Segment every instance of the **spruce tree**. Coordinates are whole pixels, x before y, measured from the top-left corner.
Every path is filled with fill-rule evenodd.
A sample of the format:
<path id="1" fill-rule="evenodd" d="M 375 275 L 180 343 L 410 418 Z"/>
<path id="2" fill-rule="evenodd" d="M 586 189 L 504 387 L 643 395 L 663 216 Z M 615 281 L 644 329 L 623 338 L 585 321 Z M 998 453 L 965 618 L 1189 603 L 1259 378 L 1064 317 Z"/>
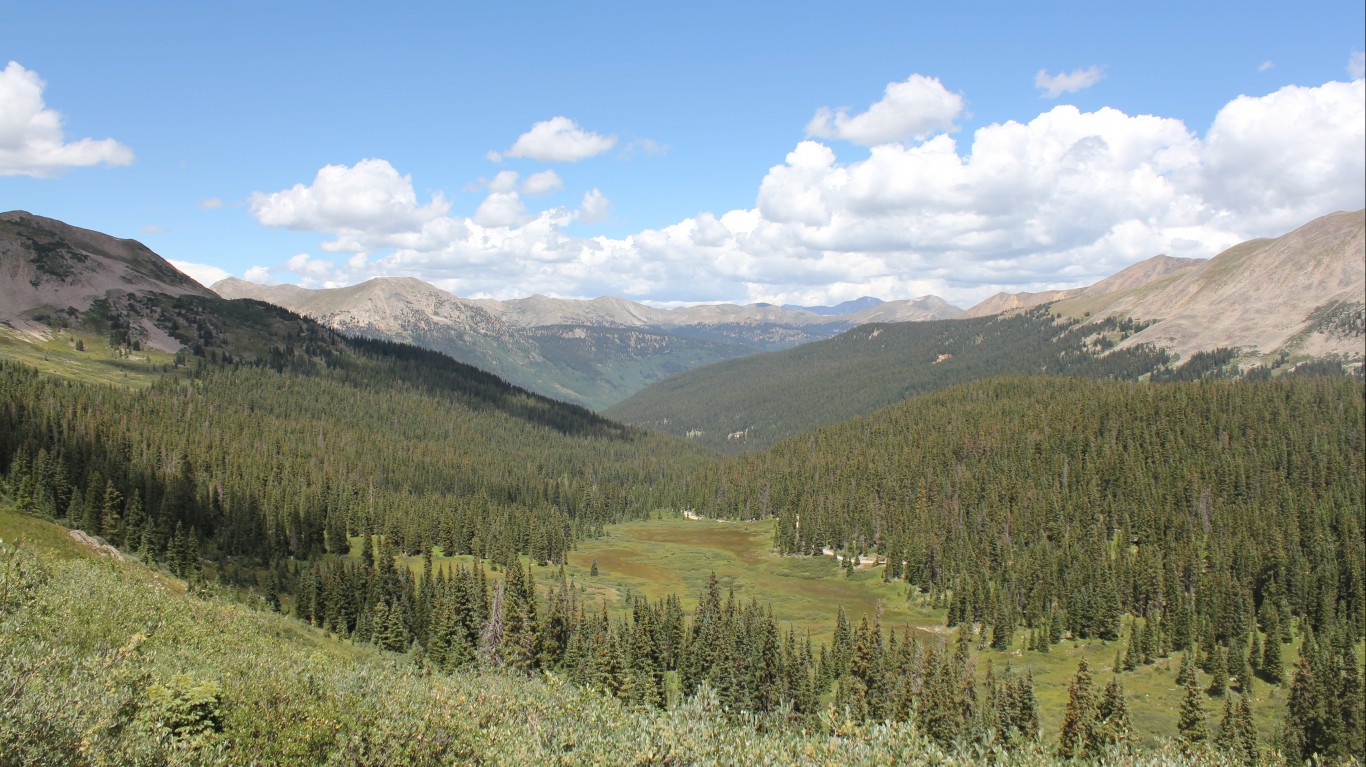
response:
<path id="1" fill-rule="evenodd" d="M 1175 679 L 1176 684 L 1183 687 L 1197 682 L 1196 668 L 1192 654 L 1192 649 L 1182 653 L 1182 657 L 1178 673 Z"/>
<path id="2" fill-rule="evenodd" d="M 1186 685 L 1178 720 L 1178 737 L 1184 753 L 1192 754 L 1203 749 L 1208 739 L 1205 713 L 1202 706 L 1203 693 L 1192 683 Z"/>
<path id="3" fill-rule="evenodd" d="M 1131 730 L 1128 707 L 1123 688 L 1116 675 L 1108 683 L 1101 698 L 1097 711 L 1097 722 L 1087 749 L 1087 756 L 1097 756 L 1107 749 L 1123 746 L 1128 743 Z"/>
<path id="4" fill-rule="evenodd" d="M 1223 696 L 1227 689 L 1228 674 L 1227 669 L 1228 648 L 1218 645 L 1210 655 L 1209 672 L 1212 678 L 1207 691 L 1210 696 L 1216 697 Z"/>
<path id="5" fill-rule="evenodd" d="M 1060 732 L 1058 752 L 1061 757 L 1069 759 L 1083 757 L 1088 746 L 1095 738 L 1095 731 L 1097 706 L 1088 665 L 1083 658 L 1079 663 L 1077 671 L 1069 687 L 1068 699 Z"/>
<path id="6" fill-rule="evenodd" d="M 1237 724 L 1236 753 L 1241 759 L 1242 763 L 1251 767 L 1258 763 L 1257 733 L 1251 710 L 1250 696 L 1240 696 Z"/>
<path id="7" fill-rule="evenodd" d="M 1263 651 L 1260 668 L 1263 677 L 1268 683 L 1280 685 L 1284 680 L 1284 664 L 1282 658 L 1282 643 L 1279 636 L 1279 627 L 1274 623 L 1268 632 L 1266 641 L 1263 646 Z"/>

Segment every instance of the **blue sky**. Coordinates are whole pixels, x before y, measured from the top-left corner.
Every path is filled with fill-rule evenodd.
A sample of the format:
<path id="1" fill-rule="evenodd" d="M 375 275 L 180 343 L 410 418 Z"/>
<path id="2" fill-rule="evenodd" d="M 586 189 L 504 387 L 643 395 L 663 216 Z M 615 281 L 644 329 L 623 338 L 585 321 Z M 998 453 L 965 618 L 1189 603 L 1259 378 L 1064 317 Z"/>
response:
<path id="1" fill-rule="evenodd" d="M 414 275 L 465 296 L 616 295 L 662 303 L 708 301 L 830 303 L 867 294 L 893 299 L 936 293 L 965 306 L 992 293 L 1086 284 L 1155 253 L 1206 257 L 1241 239 L 1282 233 L 1321 214 L 1366 205 L 1362 74 L 1363 6 L 1357 2 L 1076 4 L 749 3 L 492 5 L 470 9 L 449 4 L 161 3 L 29 3 L 7 9 L 0 33 L 0 80 L 0 209 L 23 209 L 143 242 L 203 280 L 224 274 L 323 287 L 384 275 Z"/>

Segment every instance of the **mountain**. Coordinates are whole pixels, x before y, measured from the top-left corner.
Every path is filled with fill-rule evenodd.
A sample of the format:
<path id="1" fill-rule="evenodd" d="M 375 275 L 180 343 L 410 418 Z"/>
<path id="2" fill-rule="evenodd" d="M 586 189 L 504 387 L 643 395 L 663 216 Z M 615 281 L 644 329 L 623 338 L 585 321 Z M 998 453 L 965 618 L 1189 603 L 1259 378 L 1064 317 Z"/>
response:
<path id="1" fill-rule="evenodd" d="M 879 326 L 862 325 L 833 339 L 781 352 L 704 367 L 643 390 L 605 412 L 612 417 L 691 438 L 719 450 L 733 451 L 761 449 L 781 438 L 859 415 L 914 394 L 993 375 L 1045 372 L 1135 379 L 1152 373 L 1165 380 L 1198 353 L 1243 347 L 1242 357 L 1232 351 L 1187 376 L 1224 375 L 1263 364 L 1283 363 L 1286 370 L 1303 361 L 1330 358 L 1360 365 L 1366 347 L 1363 343 L 1366 254 L 1363 250 L 1363 212 L 1326 215 L 1280 238 L 1245 242 L 1209 260 L 1150 257 L 1086 288 L 1030 294 L 1000 294 L 961 314 L 964 319 Z"/>
<path id="2" fill-rule="evenodd" d="M 95 303 L 122 305 L 148 294 L 207 297 L 214 295 L 137 241 L 116 238 L 22 211 L 0 213 L 0 322 L 22 331 L 41 332 L 57 314 L 80 313 L 90 310 Z M 155 348 L 171 351 L 182 345 L 145 317 L 136 317 L 130 332 Z"/>
<path id="3" fill-rule="evenodd" d="M 310 290 L 294 286 L 262 286 L 231 277 L 212 286 L 225 298 L 255 298 L 299 312 L 344 333 L 416 344 L 492 372 L 532 391 L 595 408 L 607 407 L 664 378 L 701 365 L 828 338 L 863 322 L 935 319 L 957 315 L 961 310 L 934 296 L 872 305 L 861 314 L 832 315 L 765 304 L 708 304 L 666 310 L 611 296 L 588 300 L 559 299 L 538 295 L 515 300 L 462 299 L 416 279 L 377 278 L 348 288 Z M 850 308 L 869 304 L 863 300 L 840 305 Z"/>
<path id="4" fill-rule="evenodd" d="M 1254 362 L 1281 354 L 1309 358 L 1333 356 L 1359 361 L 1363 358 L 1362 317 L 1366 302 L 1366 211 L 1335 213 L 1315 220 L 1281 237 L 1248 241 L 1233 247 L 1208 260 L 1174 269 L 1151 280 L 1128 283 L 1117 280 L 1107 292 L 1086 291 L 1055 304 L 1055 310 L 1074 316 L 1120 315 L 1152 323 L 1125 343 L 1161 345 L 1184 357 L 1217 347 L 1239 348 L 1243 359 Z"/>
<path id="5" fill-rule="evenodd" d="M 631 320 L 632 307 L 649 308 L 619 299 L 569 303 L 537 296 L 516 302 L 465 300 L 413 278 L 378 278 L 346 288 L 311 290 L 293 286 L 263 286 L 230 277 L 212 286 L 223 298 L 251 298 L 271 303 L 305 315 L 348 335 L 409 343 L 438 352 L 493 373 L 525 389 L 568 402 L 594 408 L 606 407 L 650 384 L 692 367 L 753 353 L 756 347 L 726 339 L 669 334 Z M 579 323 L 545 324 L 551 319 L 575 320 Z"/>
<path id="6" fill-rule="evenodd" d="M 1065 299 L 1079 294 L 1081 288 L 1049 291 L 1008 293 L 1000 292 L 993 295 L 966 310 L 962 316 L 966 318 L 986 317 L 1010 311 L 1025 309 Z"/>
<path id="7" fill-rule="evenodd" d="M 714 449 L 730 452 L 762 450 L 781 439 L 852 418 L 917 394 L 964 382 L 1006 374 L 1053 373 L 1134 379 L 1163 367 L 1166 357 L 1145 345 L 1106 355 L 1110 346 L 1137 331 L 1133 324 L 1112 317 L 1086 326 L 1077 321 L 1058 321 L 1043 307 L 1024 312 L 969 319 L 862 325 L 834 338 L 792 348 L 697 368 L 649 387 L 603 412 L 608 417 L 692 439 Z"/>
<path id="8" fill-rule="evenodd" d="M 802 310 L 826 316 L 840 316 L 859 313 L 883 303 L 882 299 L 869 296 L 864 296 L 857 299 L 842 302 L 833 306 L 805 306 L 786 304 L 782 308 L 794 310 Z"/>
<path id="9" fill-rule="evenodd" d="M 914 299 L 883 302 L 869 306 L 853 314 L 850 318 L 851 323 L 858 325 L 870 323 L 918 321 L 953 319 L 963 317 L 965 311 L 936 296 L 929 295 Z"/>

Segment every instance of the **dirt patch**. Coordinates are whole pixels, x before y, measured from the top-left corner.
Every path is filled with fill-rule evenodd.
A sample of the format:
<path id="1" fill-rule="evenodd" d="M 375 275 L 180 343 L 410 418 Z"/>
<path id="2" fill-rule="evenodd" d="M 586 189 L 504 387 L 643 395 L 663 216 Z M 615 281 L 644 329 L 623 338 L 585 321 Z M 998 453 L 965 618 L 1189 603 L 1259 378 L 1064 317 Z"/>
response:
<path id="1" fill-rule="evenodd" d="M 109 556 L 120 562 L 124 561 L 124 558 L 118 550 L 110 545 L 103 543 L 82 531 L 73 529 L 68 532 L 68 536 L 77 542 L 93 549 L 102 556 Z"/>

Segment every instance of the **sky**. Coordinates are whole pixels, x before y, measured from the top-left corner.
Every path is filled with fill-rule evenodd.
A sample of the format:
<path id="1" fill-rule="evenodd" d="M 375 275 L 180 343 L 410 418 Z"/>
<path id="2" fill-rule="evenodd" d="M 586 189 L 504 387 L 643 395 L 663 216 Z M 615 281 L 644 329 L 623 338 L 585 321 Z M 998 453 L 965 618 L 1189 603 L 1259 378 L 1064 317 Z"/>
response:
<path id="1" fill-rule="evenodd" d="M 996 293 L 1083 286 L 1156 254 L 1206 258 L 1251 237 L 1277 236 L 1328 212 L 1366 208 L 1366 93 L 1363 89 L 1364 10 L 1361 1 L 1118 3 L 518 3 L 165 3 L 48 1 L 7 7 L 0 40 L 0 210 L 24 210 L 144 243 L 206 285 L 230 275 L 262 282 L 333 288 L 380 276 L 416 276 L 462 297 L 624 297 L 663 306 L 703 302 L 829 304 L 868 295 L 891 301 L 933 294 L 965 307 Z"/>

